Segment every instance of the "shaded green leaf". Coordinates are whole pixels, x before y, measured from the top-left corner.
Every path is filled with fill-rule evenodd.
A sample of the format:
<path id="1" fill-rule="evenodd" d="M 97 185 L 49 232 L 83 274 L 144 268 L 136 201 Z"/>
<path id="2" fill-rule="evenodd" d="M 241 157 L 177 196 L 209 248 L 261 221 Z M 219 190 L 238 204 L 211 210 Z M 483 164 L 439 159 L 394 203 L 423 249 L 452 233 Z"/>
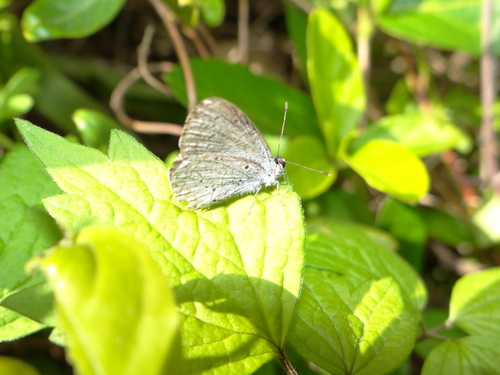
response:
<path id="1" fill-rule="evenodd" d="M 416 309 L 421 309 L 425 305 L 427 297 L 426 289 L 416 273 L 402 258 L 377 244 L 359 229 L 341 224 L 330 223 L 331 234 L 312 234 L 308 237 L 307 246 L 307 265 L 320 268 L 324 267 L 334 273 L 349 276 L 355 283 L 360 284 L 367 280 L 378 280 L 385 277 L 390 276 L 396 281 Z"/>
<path id="2" fill-rule="evenodd" d="M 325 138 L 329 155 L 335 159 L 342 139 L 356 127 L 365 106 L 365 99 L 362 78 L 349 36 L 340 21 L 327 10 L 315 9 L 309 16 L 307 32 L 307 68 L 311 92 L 321 128 Z"/>
<path id="3" fill-rule="evenodd" d="M 333 219 L 321 216 L 316 218 L 307 220 L 307 227 L 309 232 L 316 232 L 329 235 L 333 235 L 336 233 L 336 229 L 339 224 L 346 228 L 352 228 L 357 231 L 361 231 L 369 239 L 387 250 L 396 252 L 399 247 L 397 240 L 390 234 L 376 227 L 342 220 Z"/>
<path id="4" fill-rule="evenodd" d="M 470 274 L 467 275 L 458 280 L 453 289 L 450 304 L 450 313 L 449 320 L 468 333 L 472 334 L 489 336 L 488 335 L 494 334 L 500 337 L 500 328 L 497 323 L 497 318 L 500 313 L 500 296 L 498 292 L 500 285 L 500 267 L 496 267 L 491 269 Z"/>
<path id="5" fill-rule="evenodd" d="M 23 32 L 26 39 L 30 41 L 37 41 L 64 38 L 81 38 L 92 34 L 104 27 L 113 19 L 120 10 L 125 2 L 125 0 L 104 0 L 100 1 L 78 0 L 67 0 L 63 2 L 59 0 L 36 0 L 29 5 L 25 10 L 23 14 L 22 21 Z"/>
<path id="6" fill-rule="evenodd" d="M 377 223 L 381 228 L 386 230 L 399 240 L 400 246 L 399 252 L 417 271 L 421 271 L 424 257 L 424 252 L 427 239 L 427 229 L 424 222 L 417 209 L 402 203 L 393 199 L 386 199 L 378 212 Z"/>
<path id="7" fill-rule="evenodd" d="M 297 136 L 287 146 L 283 156 L 287 161 L 292 161 L 299 160 L 306 167 L 326 172 L 331 174 L 331 176 L 326 176 L 320 173 L 296 166 L 292 164 L 287 164 L 287 177 L 291 182 L 296 192 L 304 199 L 311 199 L 325 192 L 332 185 L 336 178 L 336 172 L 329 162 L 322 143 L 316 138 L 312 136 Z"/>
<path id="8" fill-rule="evenodd" d="M 35 108 L 39 113 L 59 127 L 70 132 L 75 130 L 72 121 L 72 116 L 75 110 L 79 108 L 95 109 L 105 112 L 105 108 L 81 88 L 55 67 L 53 60 L 37 45 L 26 41 L 21 34 L 17 19 L 11 14 L 3 12 L 0 16 L 0 24 L 2 24 L 2 43 L 0 43 L 0 51 L 2 55 L 2 62 L 5 70 L 4 74 L 10 73 L 12 75 L 21 68 L 30 67 L 36 70 L 41 77 L 39 93 L 43 93 L 35 97 Z"/>
<path id="9" fill-rule="evenodd" d="M 55 324 L 53 306 L 53 296 L 50 287 L 44 282 L 23 289 L 5 298 L 1 303 L 1 305 L 17 313 L 34 321 L 53 327 Z"/>
<path id="10" fill-rule="evenodd" d="M 109 142 L 110 133 L 111 129 L 122 127 L 114 120 L 100 112 L 93 110 L 81 109 L 76 111 L 73 116 L 73 121 L 74 121 L 82 139 L 85 145 L 93 147 L 105 151 Z"/>
<path id="11" fill-rule="evenodd" d="M 382 30 L 395 37 L 405 39 L 414 43 L 425 43 L 440 48 L 452 50 L 460 50 L 478 56 L 480 52 L 480 34 L 481 0 L 464 1 L 454 0 L 399 0 L 393 1 L 387 12 L 378 18 L 378 23 Z M 496 55 L 500 54 L 499 42 L 500 35 L 496 31 L 492 44 Z M 493 19 L 495 23 L 500 21 L 500 4 L 495 2 Z M 499 29 L 494 25 L 494 30 Z"/>
<path id="12" fill-rule="evenodd" d="M 18 70 L 0 90 L 0 123 L 8 120 L 12 121 L 13 117 L 21 116 L 27 112 L 33 107 L 34 103 L 33 95 L 36 94 L 39 89 L 39 84 L 40 76 L 38 70 L 26 67 Z"/>
<path id="13" fill-rule="evenodd" d="M 429 354 L 424 363 L 421 375 L 448 374 L 497 374 L 500 367 L 500 349 L 497 344 L 500 338 L 498 335 L 485 335 L 483 336 L 471 336 L 462 338 L 455 340 L 449 340 L 442 343 L 434 350 Z"/>
<path id="14" fill-rule="evenodd" d="M 39 161 L 24 147 L 19 146 L 12 151 L 8 153 L 0 167 L 0 204 L 0 251 L 2 255 L 0 259 L 0 267 L 3 271 L 0 279 L 1 301 L 10 296 L 12 298 L 14 294 L 44 282 L 40 276 L 29 276 L 24 269 L 25 263 L 34 255 L 53 245 L 60 237 L 60 232 L 52 219 L 43 208 L 42 199 L 60 192 Z M 2 328 L 6 337 L 23 336 L 35 329 L 41 329 L 40 323 L 27 322 L 23 319 L 26 324 L 20 324 L 21 315 L 14 319 L 11 314 L 7 314 L 2 324 L 9 325 L 15 322 L 15 326 Z M 25 312 L 27 316 L 36 317 L 36 310 L 43 306 L 27 305 L 33 309 Z"/>
<path id="15" fill-rule="evenodd" d="M 244 111 L 252 120 L 262 133 L 280 135 L 285 101 L 289 104 L 285 134 L 288 138 L 300 135 L 311 135 L 321 138 L 321 134 L 318 125 L 313 104 L 309 96 L 298 90 L 273 79 L 255 75 L 243 66 L 231 64 L 215 60 L 206 60 L 192 59 L 190 61 L 196 84 L 198 98 L 217 96 L 227 99 Z M 178 65 L 173 71 L 165 75 L 165 79 L 179 101 L 185 105 L 187 101 L 184 78 Z"/>
<path id="16" fill-rule="evenodd" d="M 40 373 L 31 365 L 19 359 L 4 356 L 0 356 L 0 373 L 6 375 L 39 375 Z"/>
<path id="17" fill-rule="evenodd" d="M 410 352 L 413 347 L 417 332 L 418 314 L 413 304 L 422 304 L 425 292 L 415 273 L 396 256 L 379 247 L 358 231 L 349 229 L 344 233 L 341 225 L 334 236 L 319 234 L 310 235 L 307 244 L 307 265 L 304 276 L 304 286 L 297 310 L 297 315 L 290 333 L 290 342 L 297 351 L 307 359 L 333 374 L 355 373 L 360 374 L 384 374 L 398 366 Z M 420 290 L 415 294 L 404 288 L 411 284 L 414 291 Z M 404 275 L 405 270 L 411 275 Z M 398 265 L 402 268 L 393 267 Z"/>
<path id="18" fill-rule="evenodd" d="M 430 237 L 440 241 L 451 246 L 459 246 L 464 243 L 473 244 L 475 243 L 475 233 L 473 225 L 465 220 L 458 217 L 431 207 L 419 207 L 419 212 L 423 219 Z"/>
<path id="19" fill-rule="evenodd" d="M 307 81 L 307 57 L 306 34 L 307 24 L 308 18 L 307 14 L 291 3 L 289 2 L 284 2 L 285 10 L 285 19 L 289 36 L 293 43 L 295 56 L 294 62 L 298 67 L 303 79 Z"/>
<path id="20" fill-rule="evenodd" d="M 324 194 L 313 201 L 305 203 L 306 217 L 309 219 L 319 216 L 326 216 L 331 219 L 342 221 L 353 222 L 362 224 L 371 225 L 374 223 L 374 217 L 368 207 L 367 203 L 360 195 L 347 192 L 340 189 L 331 189 Z"/>

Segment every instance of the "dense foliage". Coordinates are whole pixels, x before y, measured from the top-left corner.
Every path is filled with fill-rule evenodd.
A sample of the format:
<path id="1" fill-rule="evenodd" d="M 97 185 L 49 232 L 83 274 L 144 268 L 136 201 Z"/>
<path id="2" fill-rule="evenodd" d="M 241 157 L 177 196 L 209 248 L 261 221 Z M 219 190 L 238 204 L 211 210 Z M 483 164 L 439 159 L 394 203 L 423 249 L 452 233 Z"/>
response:
<path id="1" fill-rule="evenodd" d="M 500 3 L 489 0 L 397 0 L 191 1 L 55 0 L 0 1 L 0 149 L 0 273 L 0 374 L 296 374 L 500 374 L 500 267 L 500 206 L 495 113 L 499 113 L 494 58 L 500 55 Z M 330 173 L 326 176 L 290 164 L 282 187 L 232 199 L 210 209 L 192 210 L 173 196 L 168 176 L 184 116 L 202 97 L 220 96 L 239 106 L 263 133 L 275 153 L 294 163 Z M 289 103 L 284 138 L 280 139 L 284 102 Z"/>

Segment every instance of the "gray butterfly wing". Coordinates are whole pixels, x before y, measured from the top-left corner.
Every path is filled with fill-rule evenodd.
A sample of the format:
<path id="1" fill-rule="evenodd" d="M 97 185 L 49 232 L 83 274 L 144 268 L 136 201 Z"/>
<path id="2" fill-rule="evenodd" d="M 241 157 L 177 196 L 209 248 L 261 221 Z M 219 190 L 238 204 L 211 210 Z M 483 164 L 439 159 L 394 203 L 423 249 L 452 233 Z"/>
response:
<path id="1" fill-rule="evenodd" d="M 239 109 L 231 103 L 221 98 L 207 98 L 194 108 L 187 118 L 179 143 L 180 149 L 180 154 L 170 171 L 170 180 L 174 194 L 178 200 L 189 202 L 189 208 L 202 208 L 207 207 L 231 197 L 257 192 L 264 187 L 277 185 L 285 163 L 281 158 L 275 159 L 263 137 L 247 116 Z"/>
<path id="2" fill-rule="evenodd" d="M 229 157 L 218 154 L 207 154 L 202 157 L 186 158 L 174 162 L 175 171 L 171 173 L 172 188 L 177 200 L 189 202 L 188 206 L 195 209 L 208 207 L 223 201 L 229 198 L 257 192 L 264 187 L 277 185 L 283 167 L 275 162 L 274 170 L 267 170 L 259 163 L 248 158 L 235 155 Z M 221 157 L 223 157 L 223 167 L 221 167 Z"/>
<path id="3" fill-rule="evenodd" d="M 190 156 L 209 153 L 218 153 L 222 150 L 227 154 L 232 154 L 244 156 L 251 155 L 259 155 L 262 159 L 271 160 L 273 156 L 265 140 L 250 119 L 235 105 L 221 98 L 212 97 L 205 99 L 193 109 L 187 117 L 179 143 L 181 155 Z"/>

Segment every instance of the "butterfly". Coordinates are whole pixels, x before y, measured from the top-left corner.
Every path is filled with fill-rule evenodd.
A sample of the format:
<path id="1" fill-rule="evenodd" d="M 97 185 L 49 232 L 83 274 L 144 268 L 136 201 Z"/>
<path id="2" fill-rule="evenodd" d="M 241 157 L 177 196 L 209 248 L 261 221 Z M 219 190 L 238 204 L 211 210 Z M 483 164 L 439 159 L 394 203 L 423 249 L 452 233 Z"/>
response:
<path id="1" fill-rule="evenodd" d="M 279 185 L 287 162 L 282 157 L 273 155 L 265 139 L 246 114 L 233 104 L 223 98 L 211 97 L 203 100 L 188 114 L 179 142 L 180 154 L 174 161 L 169 173 L 170 181 L 174 195 L 180 201 L 188 201 L 188 207 L 193 209 L 208 208 L 230 198 L 251 194 L 256 194 L 263 189 Z"/>

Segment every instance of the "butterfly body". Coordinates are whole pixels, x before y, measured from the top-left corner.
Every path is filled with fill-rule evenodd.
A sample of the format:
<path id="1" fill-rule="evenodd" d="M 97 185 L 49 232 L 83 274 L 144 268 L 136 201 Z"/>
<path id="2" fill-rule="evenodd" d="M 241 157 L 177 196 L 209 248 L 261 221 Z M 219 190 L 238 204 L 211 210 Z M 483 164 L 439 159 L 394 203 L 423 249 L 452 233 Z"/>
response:
<path id="1" fill-rule="evenodd" d="M 268 145 L 262 135 L 251 121 L 241 110 L 231 103 L 221 98 L 212 97 L 205 99 L 193 109 L 187 117 L 179 143 L 180 154 L 173 163 L 173 167 L 170 171 L 170 180 L 175 197 L 180 201 L 187 201 L 190 208 L 196 209 L 209 207 L 230 198 L 258 192 L 267 187 L 279 186 L 279 182 L 284 173 L 285 160 L 279 156 L 274 157 Z"/>

